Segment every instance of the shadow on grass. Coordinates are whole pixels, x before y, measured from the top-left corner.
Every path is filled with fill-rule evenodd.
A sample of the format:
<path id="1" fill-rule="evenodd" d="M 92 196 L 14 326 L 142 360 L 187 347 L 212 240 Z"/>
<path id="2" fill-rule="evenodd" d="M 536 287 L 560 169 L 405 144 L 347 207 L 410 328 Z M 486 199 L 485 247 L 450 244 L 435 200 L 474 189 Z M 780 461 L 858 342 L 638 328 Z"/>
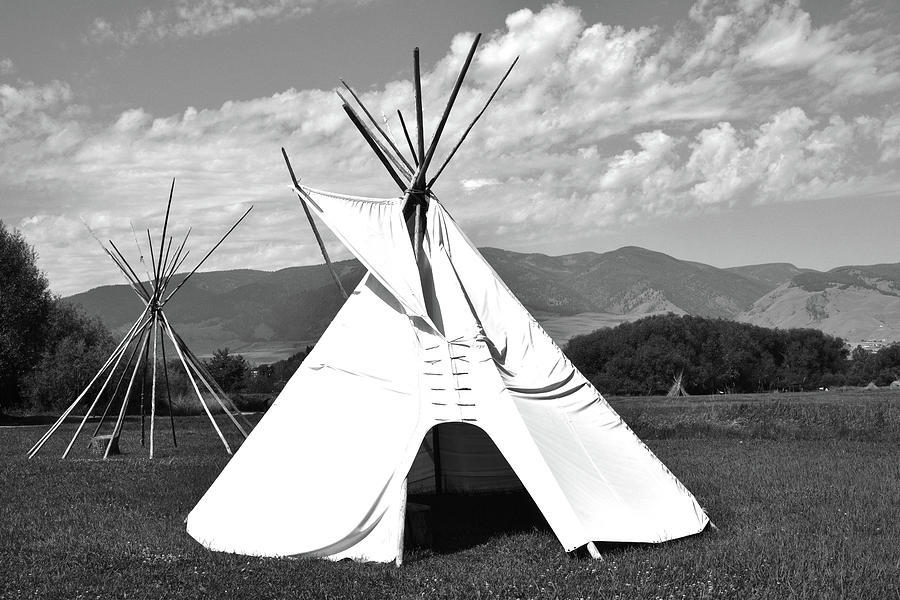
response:
<path id="1" fill-rule="evenodd" d="M 448 554 L 478 546 L 497 536 L 535 530 L 550 531 L 548 523 L 528 493 L 522 492 L 513 492 L 470 495 L 452 494 L 432 495 L 409 495 L 409 502 L 429 506 L 430 549 L 437 554 Z"/>

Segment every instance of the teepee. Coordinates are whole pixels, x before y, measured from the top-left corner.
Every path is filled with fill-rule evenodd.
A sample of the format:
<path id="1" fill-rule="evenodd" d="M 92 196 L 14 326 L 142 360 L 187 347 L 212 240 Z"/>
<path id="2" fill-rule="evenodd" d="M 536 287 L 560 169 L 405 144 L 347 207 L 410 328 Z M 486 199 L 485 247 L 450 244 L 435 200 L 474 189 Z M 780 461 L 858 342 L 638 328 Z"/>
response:
<path id="1" fill-rule="evenodd" d="M 252 205 L 187 275 L 177 281 L 176 271 L 185 261 L 189 253 L 185 246 L 191 230 L 172 254 L 173 236 L 166 237 L 175 183 L 173 179 L 156 257 L 149 228 L 147 234 L 150 262 L 147 281 L 142 281 L 115 244 L 110 240 L 111 251 L 98 240 L 102 248 L 124 275 L 131 290 L 138 296 L 144 308 L 118 345 L 90 382 L 29 451 L 29 458 L 35 456 L 79 405 L 85 403 L 93 396 L 62 455 L 66 459 L 88 421 L 95 413 L 105 392 L 108 400 L 92 435 L 91 445 L 102 449 L 104 460 L 112 453 L 117 453 L 128 407 L 139 403 L 141 418 L 141 446 L 149 438 L 149 457 L 153 459 L 157 401 L 158 357 L 161 353 L 161 369 L 164 379 L 173 445 L 177 444 L 165 352 L 165 335 L 169 339 L 206 414 L 228 453 L 232 455 L 232 450 L 209 407 L 210 402 L 200 390 L 201 384 L 244 439 L 252 427 L 197 357 L 174 329 L 165 315 L 164 307 L 179 290 L 250 212 Z M 115 414 L 117 407 L 118 413 L 108 432 L 103 433 L 103 427 L 111 413 Z M 145 414 L 149 410 L 149 437 L 145 432 Z M 118 372 L 117 382 L 110 393 L 110 383 Z M 148 371 L 150 371 L 149 391 L 144 388 Z M 139 243 L 140 262 L 145 262 Z"/>
<path id="2" fill-rule="evenodd" d="M 673 378 L 673 383 L 668 392 L 667 393 L 667 397 L 682 397 L 691 395 L 685 390 L 683 383 L 683 369 L 677 376 Z"/>
<path id="3" fill-rule="evenodd" d="M 407 489 L 424 439 L 433 458 L 434 481 L 418 480 L 436 490 L 466 489 L 465 476 L 478 480 L 475 491 L 507 488 L 513 479 L 526 488 L 566 551 L 585 546 L 596 555 L 595 541 L 660 542 L 701 532 L 710 521 L 693 496 L 638 438 L 574 366 L 498 277 L 433 193 L 433 185 L 459 143 L 430 180 L 426 176 L 448 116 L 479 41 L 476 36 L 427 150 L 424 142 L 418 50 L 414 51 L 417 145 L 408 138 L 409 161 L 363 107 L 374 132 L 345 100 L 343 107 L 397 184 L 401 194 L 388 198 L 369 198 L 318 191 L 294 181 L 301 203 L 318 216 L 369 271 L 256 428 L 188 516 L 187 532 L 209 549 L 250 555 L 327 557 L 401 562 Z M 472 432 L 483 432 L 494 443 L 514 475 L 495 469 L 482 444 L 468 445 Z M 264 510 L 234 511 L 241 506 L 262 506 Z"/>

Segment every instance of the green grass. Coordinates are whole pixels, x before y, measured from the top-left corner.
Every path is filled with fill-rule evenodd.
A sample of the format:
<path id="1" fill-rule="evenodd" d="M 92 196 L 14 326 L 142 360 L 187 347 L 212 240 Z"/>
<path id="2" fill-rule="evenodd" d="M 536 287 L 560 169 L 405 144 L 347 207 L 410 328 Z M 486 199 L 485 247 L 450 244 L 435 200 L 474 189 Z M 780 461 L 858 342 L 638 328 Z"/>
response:
<path id="1" fill-rule="evenodd" d="M 888 395 L 813 395 L 766 397 L 659 399 L 614 399 L 613 404 L 627 416 L 639 417 L 634 427 L 706 508 L 721 530 L 661 545 L 620 545 L 603 547 L 605 562 L 567 555 L 539 519 L 511 519 L 503 526 L 467 532 L 450 543 L 436 539 L 437 549 L 412 549 L 402 567 L 329 561 L 250 558 L 207 552 L 184 533 L 183 519 L 227 461 L 216 435 L 200 418 L 178 418 L 179 447 L 175 451 L 161 430 L 158 459 L 148 460 L 133 439 L 122 438 L 125 455 L 106 462 L 86 459 L 59 461 L 64 439 L 52 439 L 45 453 L 30 461 L 23 456 L 43 428 L 0 428 L 0 598 L 467 598 L 900 598 L 900 461 L 895 419 L 900 396 Z M 769 428 L 726 427 L 735 414 L 768 419 Z M 266 506 L 235 506 L 235 511 L 264 511 Z M 673 427 L 678 414 L 692 414 L 691 419 Z M 859 417 L 858 411 L 879 407 Z"/>

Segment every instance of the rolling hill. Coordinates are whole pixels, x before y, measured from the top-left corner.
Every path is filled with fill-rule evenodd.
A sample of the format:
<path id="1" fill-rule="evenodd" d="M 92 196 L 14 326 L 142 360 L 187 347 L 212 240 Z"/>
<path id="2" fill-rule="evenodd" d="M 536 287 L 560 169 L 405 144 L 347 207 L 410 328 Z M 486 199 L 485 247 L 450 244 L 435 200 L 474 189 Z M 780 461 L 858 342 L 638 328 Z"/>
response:
<path id="1" fill-rule="evenodd" d="M 900 264 L 879 264 L 868 266 L 851 266 L 841 267 L 825 272 L 809 271 L 798 274 L 757 300 L 749 310 L 737 316 L 738 320 L 762 326 L 783 328 L 810 327 L 841 337 L 853 346 L 865 340 L 878 340 L 887 343 L 900 340 Z"/>
<path id="2" fill-rule="evenodd" d="M 481 252 L 513 292 L 558 342 L 565 343 L 571 336 L 652 314 L 664 312 L 733 319 L 769 327 L 814 327 L 854 342 L 864 339 L 900 340 L 900 264 L 842 267 L 825 272 L 799 268 L 783 262 L 722 269 L 631 246 L 605 253 L 585 252 L 560 256 L 513 252 L 495 248 L 482 248 Z M 202 355 L 222 347 L 244 354 L 252 362 L 269 362 L 285 357 L 319 338 L 343 302 L 324 265 L 293 267 L 276 271 L 238 270 L 198 273 L 183 287 L 166 311 L 169 317 L 189 343 Z M 99 287 L 67 298 L 117 331 L 124 331 L 138 315 L 141 303 L 125 285 Z M 357 260 L 334 263 L 346 289 L 357 286 L 365 271 Z"/>
<path id="3" fill-rule="evenodd" d="M 774 287 L 767 281 L 635 247 L 627 247 L 605 253 L 587 252 L 555 257 L 539 254 L 524 254 L 493 248 L 482 248 L 483 255 L 520 299 L 561 343 L 573 335 L 661 311 L 730 318 L 751 307 L 752 303 Z M 197 352 L 208 353 L 225 346 L 257 363 L 284 357 L 318 339 L 341 305 L 341 299 L 324 265 L 287 268 L 273 272 L 242 270 L 196 273 L 166 308 L 170 319 Z M 135 319 L 142 305 L 126 285 L 100 287 L 68 298 L 117 332 L 125 330 Z M 345 288 L 354 288 L 365 272 L 356 260 L 335 263 Z"/>

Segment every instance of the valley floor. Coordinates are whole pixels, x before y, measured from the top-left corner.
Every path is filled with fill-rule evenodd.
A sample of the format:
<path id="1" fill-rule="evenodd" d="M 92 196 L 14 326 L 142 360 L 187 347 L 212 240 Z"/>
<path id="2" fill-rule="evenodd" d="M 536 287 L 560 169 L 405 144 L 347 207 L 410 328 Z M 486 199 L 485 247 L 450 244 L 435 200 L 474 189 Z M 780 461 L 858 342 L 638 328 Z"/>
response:
<path id="1" fill-rule="evenodd" d="M 566 555 L 544 523 L 521 498 L 482 503 L 483 510 L 518 510 L 518 518 L 459 522 L 451 541 L 436 528 L 433 548 L 411 548 L 402 567 L 312 560 L 264 559 L 209 553 L 184 532 L 184 518 L 228 460 L 212 429 L 199 417 L 178 418 L 178 449 L 160 434 L 160 456 L 150 462 L 136 440 L 123 438 L 123 455 L 105 463 L 84 457 L 61 462 L 58 457 L 67 440 L 56 437 L 40 455 L 30 461 L 23 455 L 44 429 L 37 427 L 0 428 L 0 598 L 414 598 L 900 598 L 900 522 L 897 518 L 900 496 L 900 392 L 735 397 L 612 399 L 613 405 L 700 501 L 720 530 L 661 545 L 609 545 L 601 548 L 605 561 Z M 234 506 L 236 511 L 264 511 L 266 506 Z"/>

